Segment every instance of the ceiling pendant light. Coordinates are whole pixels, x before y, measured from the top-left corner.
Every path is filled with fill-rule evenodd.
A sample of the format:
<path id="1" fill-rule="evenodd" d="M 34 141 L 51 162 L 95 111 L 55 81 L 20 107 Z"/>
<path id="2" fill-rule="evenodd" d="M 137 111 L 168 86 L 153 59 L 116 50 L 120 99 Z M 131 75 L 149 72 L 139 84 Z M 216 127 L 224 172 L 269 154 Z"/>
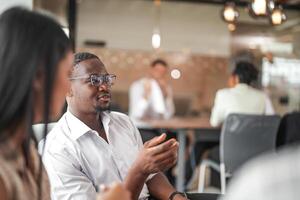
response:
<path id="1" fill-rule="evenodd" d="M 227 26 L 229 31 L 232 32 L 236 30 L 236 25 L 233 23 L 229 23 Z"/>
<path id="2" fill-rule="evenodd" d="M 160 47 L 161 39 L 160 35 L 159 30 L 154 30 L 152 37 L 152 46 L 154 49 L 158 49 Z"/>
<path id="3" fill-rule="evenodd" d="M 286 15 L 285 14 L 280 6 L 279 6 L 275 8 L 274 8 L 270 16 L 270 20 L 272 25 L 279 25 L 283 23 L 286 19 Z"/>
<path id="4" fill-rule="evenodd" d="M 228 23 L 232 23 L 236 22 L 237 18 L 238 18 L 239 14 L 236 8 L 234 3 L 232 2 L 228 3 L 227 2 L 221 12 L 222 18 L 223 20 Z"/>
<path id="5" fill-rule="evenodd" d="M 258 17 L 267 16 L 268 14 L 268 0 L 252 0 L 251 4 L 250 5 L 250 15 L 252 15 L 254 17 Z"/>
<path id="6" fill-rule="evenodd" d="M 160 7 L 161 3 L 160 0 L 154 0 L 155 10 L 155 23 L 153 32 L 152 37 L 152 46 L 155 50 L 156 49 L 160 48 L 161 42 L 160 27 L 159 29 L 160 19 Z"/>

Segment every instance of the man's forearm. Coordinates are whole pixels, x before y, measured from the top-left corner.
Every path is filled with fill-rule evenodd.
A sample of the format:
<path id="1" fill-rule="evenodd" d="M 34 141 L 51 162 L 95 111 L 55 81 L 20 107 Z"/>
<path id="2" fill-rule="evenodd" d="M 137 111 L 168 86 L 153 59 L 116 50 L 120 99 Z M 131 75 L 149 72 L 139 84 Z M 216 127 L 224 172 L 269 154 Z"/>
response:
<path id="1" fill-rule="evenodd" d="M 174 187 L 170 184 L 168 180 L 162 172 L 158 172 L 154 177 L 150 179 L 147 183 L 148 188 L 151 195 L 158 199 L 164 200 L 168 200 L 169 197 L 171 193 L 175 191 Z"/>
<path id="2" fill-rule="evenodd" d="M 126 178 L 125 177 L 124 183 L 125 187 L 131 192 L 132 198 L 133 200 L 137 200 L 141 192 L 145 182 L 148 177 L 148 175 L 141 173 L 134 165 L 129 171 Z"/>

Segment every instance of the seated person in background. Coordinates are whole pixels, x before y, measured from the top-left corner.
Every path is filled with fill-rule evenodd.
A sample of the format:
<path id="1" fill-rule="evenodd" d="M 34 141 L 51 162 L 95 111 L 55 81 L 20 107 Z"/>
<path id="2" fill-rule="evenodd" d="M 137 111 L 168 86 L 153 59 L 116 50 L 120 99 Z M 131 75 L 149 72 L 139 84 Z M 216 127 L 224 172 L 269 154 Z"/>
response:
<path id="1" fill-rule="evenodd" d="M 257 89 L 253 88 L 250 84 L 257 79 L 258 72 L 254 65 L 250 63 L 246 62 L 238 62 L 232 74 L 231 78 L 234 88 L 228 88 L 217 91 L 214 104 L 211 115 L 210 121 L 211 125 L 215 127 L 221 125 L 230 113 L 258 114 L 267 114 L 271 115 L 274 114 L 274 110 L 270 100 L 268 96 L 263 92 Z"/>
<path id="2" fill-rule="evenodd" d="M 149 72 L 149 75 L 138 80 L 132 83 L 129 90 L 129 116 L 138 127 L 139 128 L 143 128 L 143 126 L 147 126 L 146 120 L 150 120 L 169 119 L 174 115 L 175 109 L 173 98 L 172 89 L 168 81 L 168 65 L 163 59 L 157 59 L 152 62 Z M 152 129 L 142 129 L 140 130 L 143 142 L 147 141 L 151 139 L 156 136 L 161 135 L 160 130 Z M 173 184 L 175 183 L 175 178 L 172 169 L 167 171 L 167 176 L 170 182 Z M 176 138 L 176 132 L 167 130 L 167 138 Z M 189 144 L 191 139 L 193 135 L 189 134 L 187 142 Z"/>
<path id="3" fill-rule="evenodd" d="M 150 71 L 149 76 L 136 81 L 131 85 L 129 92 L 129 115 L 135 122 L 139 122 L 143 120 L 150 119 L 168 119 L 172 117 L 174 113 L 174 105 L 171 86 L 168 83 L 167 77 L 168 71 L 168 66 L 166 62 L 160 59 L 158 59 L 152 62 Z"/>
<path id="4" fill-rule="evenodd" d="M 133 200 L 140 199 L 148 199 L 149 193 L 156 198 L 167 200 L 175 190 L 169 183 L 161 171 L 168 169 L 176 163 L 177 155 L 178 143 L 173 139 L 164 142 L 166 135 L 164 134 L 151 140 L 143 145 L 140 135 L 137 129 L 126 115 L 116 112 L 110 112 L 109 109 L 111 98 L 111 87 L 116 77 L 108 73 L 103 63 L 95 54 L 85 53 L 76 53 L 73 70 L 71 76 L 71 88 L 67 95 L 68 109 L 52 130 L 47 137 L 43 159 L 45 166 L 50 178 L 52 199 L 94 199 L 98 186 L 102 184 L 109 184 L 115 181 L 120 181 L 124 183 L 125 188 L 131 192 Z M 177 194 L 174 199 L 185 199 L 182 195 Z"/>
<path id="5" fill-rule="evenodd" d="M 222 89 L 217 91 L 214 104 L 211 115 L 210 122 L 212 126 L 216 127 L 222 125 L 228 115 L 232 113 L 255 114 L 267 114 L 271 115 L 274 114 L 273 107 L 269 98 L 264 92 L 257 89 L 253 88 L 250 84 L 257 79 L 258 75 L 258 71 L 253 64 L 248 62 L 242 61 L 237 63 L 233 71 L 229 81 L 231 88 Z M 216 146 L 210 150 L 208 154 L 209 159 L 219 162 L 219 146 Z M 217 174 L 213 171 L 211 176 L 212 182 L 211 184 L 218 187 L 220 186 L 219 179 L 219 174 Z M 196 144 L 201 150 L 197 155 L 199 160 L 199 156 L 201 157 L 204 151 L 204 148 Z"/>

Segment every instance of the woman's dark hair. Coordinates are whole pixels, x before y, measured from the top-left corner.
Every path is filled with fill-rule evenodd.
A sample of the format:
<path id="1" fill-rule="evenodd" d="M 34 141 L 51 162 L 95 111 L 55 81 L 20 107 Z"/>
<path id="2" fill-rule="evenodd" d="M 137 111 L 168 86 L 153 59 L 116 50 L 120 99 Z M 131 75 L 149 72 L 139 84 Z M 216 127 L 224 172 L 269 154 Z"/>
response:
<path id="1" fill-rule="evenodd" d="M 30 138 L 32 133 L 33 107 L 33 95 L 32 86 L 34 78 L 37 76 L 37 72 L 45 74 L 44 90 L 44 121 L 46 125 L 49 120 L 49 105 L 51 98 L 51 91 L 56 72 L 56 67 L 61 60 L 65 57 L 67 52 L 71 49 L 71 43 L 57 22 L 51 18 L 38 13 L 30 11 L 24 8 L 16 7 L 4 12 L 0 17 L 0 95 L 1 99 L 0 104 L 0 141 L 3 142 L 14 133 L 13 129 L 22 121 L 26 119 L 29 131 L 23 130 L 27 135 L 24 145 L 25 155 L 26 160 L 28 163 L 28 149 Z M 47 126 L 45 126 L 44 137 L 47 131 Z"/>
<path id="2" fill-rule="evenodd" d="M 44 87 L 45 113 L 44 120 L 48 121 L 50 94 L 56 70 L 55 68 L 65 55 L 67 51 L 71 49 L 70 41 L 61 28 L 53 19 L 38 13 L 27 10 L 23 8 L 18 7 L 7 10 L 0 17 L 0 79 L 0 94 L 1 98 L 0 105 L 0 138 L 4 134 L 3 130 L 9 127 L 13 127 L 29 113 L 33 110 L 28 110 L 32 100 L 32 82 L 35 77 L 38 70 L 45 74 L 45 89 Z"/>
<path id="3" fill-rule="evenodd" d="M 244 83 L 250 85 L 253 81 L 257 80 L 258 75 L 258 71 L 253 64 L 248 62 L 242 61 L 237 63 L 235 69 L 234 69 L 232 74 L 238 76 L 239 80 L 240 83 Z"/>

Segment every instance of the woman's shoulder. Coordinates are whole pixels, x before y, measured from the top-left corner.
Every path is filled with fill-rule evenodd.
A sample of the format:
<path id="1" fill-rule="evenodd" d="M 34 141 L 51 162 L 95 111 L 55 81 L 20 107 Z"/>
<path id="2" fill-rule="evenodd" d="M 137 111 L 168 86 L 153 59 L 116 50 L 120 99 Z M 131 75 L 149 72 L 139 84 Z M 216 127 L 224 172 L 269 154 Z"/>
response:
<path id="1" fill-rule="evenodd" d="M 12 199 L 13 196 L 19 194 L 13 194 L 16 193 L 18 190 L 18 186 L 21 186 L 21 182 L 19 181 L 18 180 L 17 175 L 17 171 L 15 167 L 15 163 L 11 162 L 0 152 L 0 189 L 1 199 Z"/>

